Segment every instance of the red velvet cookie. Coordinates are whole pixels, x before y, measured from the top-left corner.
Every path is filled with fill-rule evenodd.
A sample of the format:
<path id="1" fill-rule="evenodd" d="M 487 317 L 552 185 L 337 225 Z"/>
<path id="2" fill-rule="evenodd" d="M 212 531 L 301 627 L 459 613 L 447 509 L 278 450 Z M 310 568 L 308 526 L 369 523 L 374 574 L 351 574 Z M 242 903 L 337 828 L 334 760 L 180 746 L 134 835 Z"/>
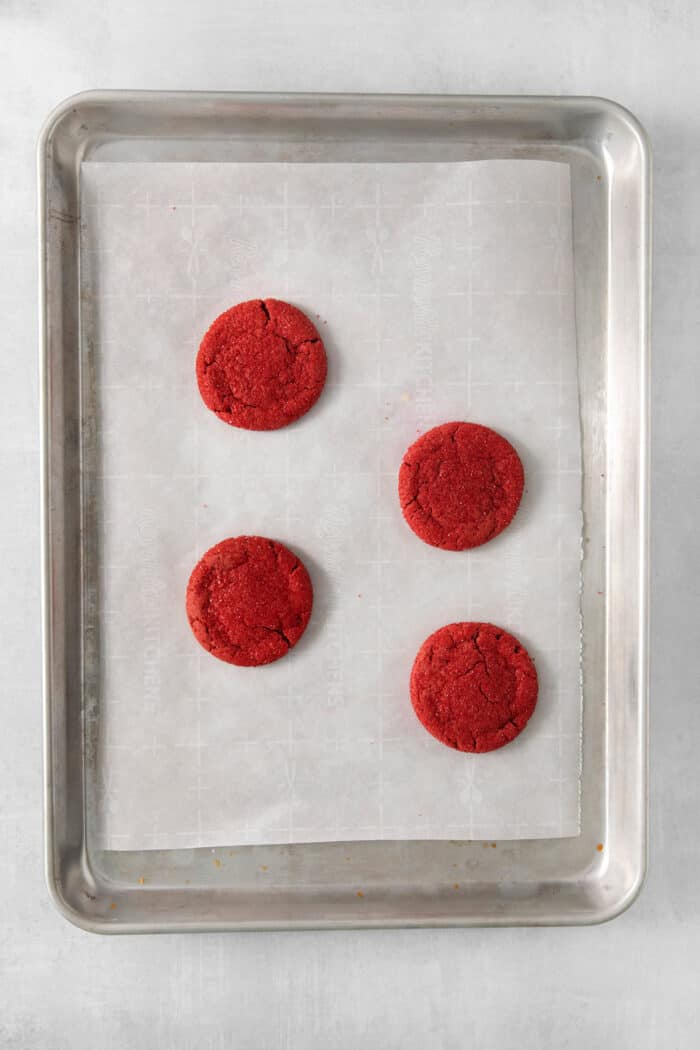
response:
<path id="1" fill-rule="evenodd" d="M 487 752 L 500 748 L 518 736 L 528 722 L 537 702 L 538 680 L 534 665 L 526 650 L 512 635 L 490 624 L 467 622 L 445 625 L 427 638 L 415 658 L 410 680 L 411 701 L 419 720 L 430 733 L 447 746 L 466 752 Z"/>
<path id="2" fill-rule="evenodd" d="M 399 473 L 399 497 L 404 516 L 411 529 L 426 543 L 447 550 L 463 550 L 481 545 L 500 533 L 512 520 L 520 503 L 524 482 L 523 468 L 517 453 L 506 439 L 488 427 L 466 422 L 451 422 L 435 427 L 419 438 L 406 452 Z"/>
<path id="3" fill-rule="evenodd" d="M 220 542 L 205 553 L 193 570 L 187 587 L 186 612 L 195 637 L 205 649 L 221 660 L 241 666 L 256 666 L 276 661 L 298 642 L 309 621 L 313 599 L 312 585 L 307 570 L 299 559 L 281 543 L 261 537 L 242 536 Z"/>
<path id="4" fill-rule="evenodd" d="M 273 299 L 242 302 L 217 317 L 202 340 L 197 357 L 196 372 L 200 393 L 206 405 L 221 419 L 234 426 L 252 430 L 274 430 L 291 423 L 309 410 L 319 397 L 326 379 L 327 365 L 325 350 L 316 328 L 304 313 L 290 304 Z"/>

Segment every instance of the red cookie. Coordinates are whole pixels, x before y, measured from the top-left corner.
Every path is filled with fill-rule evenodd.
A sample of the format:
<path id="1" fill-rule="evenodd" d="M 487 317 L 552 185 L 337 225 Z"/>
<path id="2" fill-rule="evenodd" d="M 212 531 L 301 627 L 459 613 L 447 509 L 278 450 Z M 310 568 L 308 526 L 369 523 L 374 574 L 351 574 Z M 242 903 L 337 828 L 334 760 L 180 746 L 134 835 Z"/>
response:
<path id="1" fill-rule="evenodd" d="M 307 570 L 299 559 L 281 543 L 261 537 L 242 536 L 220 542 L 205 553 L 193 570 L 187 587 L 186 612 L 195 637 L 205 649 L 221 660 L 241 666 L 256 666 L 276 661 L 298 642 L 309 621 L 313 599 L 312 585 Z"/>
<path id="2" fill-rule="evenodd" d="M 411 701 L 419 720 L 430 733 L 447 746 L 466 752 L 487 752 L 500 748 L 518 736 L 528 722 L 537 702 L 538 682 L 535 667 L 525 648 L 510 634 L 490 624 L 466 622 L 444 626 L 428 637 L 417 654 L 410 678 Z"/>
<path id="3" fill-rule="evenodd" d="M 197 357 L 196 370 L 200 393 L 206 405 L 221 419 L 234 426 L 252 430 L 274 430 L 291 423 L 309 410 L 319 397 L 326 379 L 327 365 L 325 350 L 316 328 L 304 313 L 290 304 L 273 299 L 242 302 L 217 317 L 202 340 Z"/>
<path id="4" fill-rule="evenodd" d="M 505 438 L 487 427 L 467 422 L 451 422 L 435 427 L 419 438 L 406 452 L 399 473 L 399 497 L 404 516 L 411 529 L 426 543 L 447 550 L 462 550 L 479 546 L 499 534 L 512 520 L 520 503 L 524 482 L 523 466 L 515 450 Z"/>

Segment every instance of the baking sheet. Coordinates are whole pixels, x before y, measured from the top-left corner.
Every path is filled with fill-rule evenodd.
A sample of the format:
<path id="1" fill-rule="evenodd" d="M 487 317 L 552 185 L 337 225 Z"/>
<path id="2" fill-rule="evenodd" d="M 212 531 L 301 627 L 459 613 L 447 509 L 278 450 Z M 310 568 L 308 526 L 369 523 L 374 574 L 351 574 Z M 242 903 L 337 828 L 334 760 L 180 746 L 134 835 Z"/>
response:
<path id="1" fill-rule="evenodd" d="M 580 466 L 568 167 L 551 163 L 491 161 L 466 164 L 339 165 L 85 164 L 82 171 L 82 274 L 95 352 L 100 454 L 86 481 L 100 505 L 100 699 L 98 839 L 108 848 L 162 848 L 217 844 L 387 838 L 535 838 L 577 834 L 581 719 L 579 593 L 581 529 Z M 193 361 L 200 336 L 215 315 L 240 299 L 268 295 L 291 299 L 317 319 L 329 353 L 329 386 L 310 415 L 283 431 L 254 435 L 227 427 L 203 408 L 193 379 Z M 464 756 L 440 746 L 416 723 L 406 686 L 413 656 L 428 632 L 455 619 L 490 619 L 519 635 L 537 662 L 541 696 L 530 726 L 515 743 L 489 756 Z M 300 645 L 279 663 L 255 670 L 224 666 L 196 646 L 184 616 L 184 588 L 193 563 L 216 540 L 249 531 L 274 536 L 300 552 L 311 572 L 317 594 L 312 622 Z M 501 537 L 474 552 L 450 554 L 423 546 L 403 523 L 394 487 L 402 453 L 419 432 L 447 419 L 469 419 L 496 427 L 513 441 L 526 464 L 527 490 L 516 521 Z"/>

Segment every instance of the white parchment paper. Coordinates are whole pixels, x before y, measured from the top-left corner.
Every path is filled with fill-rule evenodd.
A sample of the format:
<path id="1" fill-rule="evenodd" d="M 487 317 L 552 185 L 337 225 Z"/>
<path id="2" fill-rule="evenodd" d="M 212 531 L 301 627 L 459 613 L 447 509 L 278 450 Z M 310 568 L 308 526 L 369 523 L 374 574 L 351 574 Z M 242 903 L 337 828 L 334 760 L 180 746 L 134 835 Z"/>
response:
<path id="1" fill-rule="evenodd" d="M 488 162 L 441 164 L 84 164 L 82 171 L 82 272 L 95 364 L 99 454 L 87 481 L 99 503 L 100 698 L 98 757 L 100 842 L 108 848 L 163 848 L 223 844 L 394 838 L 524 838 L 578 834 L 581 703 L 579 609 L 581 484 L 568 167 L 543 161 Z M 195 384 L 194 361 L 200 337 L 215 316 L 235 302 L 254 297 L 286 298 L 313 316 L 326 343 L 330 379 L 318 404 L 304 419 L 278 432 L 251 433 L 227 427 L 203 406 Z M 489 620 L 518 635 L 535 660 L 540 680 L 539 706 L 524 734 L 500 751 L 475 757 L 448 750 L 427 734 L 413 715 L 407 688 L 412 660 L 421 643 L 436 627 L 457 620 Z M 260 669 L 232 668 L 205 653 L 192 638 L 183 608 L 188 573 L 202 553 L 220 539 L 248 532 L 277 538 L 302 555 L 316 589 L 312 622 L 300 644 L 279 662 Z M 525 463 L 526 491 L 516 520 L 499 538 L 472 552 L 445 553 L 421 543 L 402 521 L 395 481 L 403 452 L 420 432 L 447 420 L 469 420 L 495 427 L 513 442 Z"/>

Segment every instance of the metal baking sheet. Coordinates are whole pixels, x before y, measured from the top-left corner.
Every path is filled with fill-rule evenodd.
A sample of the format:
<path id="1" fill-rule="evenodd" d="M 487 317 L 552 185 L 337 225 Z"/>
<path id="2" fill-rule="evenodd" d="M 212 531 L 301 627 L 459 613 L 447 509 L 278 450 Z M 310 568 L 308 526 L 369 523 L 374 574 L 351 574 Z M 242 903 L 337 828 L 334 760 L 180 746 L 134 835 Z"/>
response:
<path id="1" fill-rule="evenodd" d="M 619 912 L 635 897 L 644 874 L 646 812 L 646 586 L 648 254 L 649 162 L 645 135 L 632 116 L 615 104 L 596 99 L 280 96 L 143 93 L 90 93 L 65 102 L 48 120 L 39 147 L 41 236 L 44 499 L 44 564 L 47 878 L 54 900 L 68 918 L 97 932 L 321 926 L 514 924 L 600 921 Z M 97 848 L 91 814 L 98 709 L 91 507 L 84 485 L 84 456 L 97 425 L 88 354 L 80 351 L 90 333 L 81 329 L 79 242 L 80 163 L 85 160 L 237 161 L 448 161 L 509 157 L 568 161 L 572 171 L 579 376 L 584 475 L 583 646 L 584 719 L 581 835 L 574 839 L 496 842 L 359 842 L 113 853 Z"/>

